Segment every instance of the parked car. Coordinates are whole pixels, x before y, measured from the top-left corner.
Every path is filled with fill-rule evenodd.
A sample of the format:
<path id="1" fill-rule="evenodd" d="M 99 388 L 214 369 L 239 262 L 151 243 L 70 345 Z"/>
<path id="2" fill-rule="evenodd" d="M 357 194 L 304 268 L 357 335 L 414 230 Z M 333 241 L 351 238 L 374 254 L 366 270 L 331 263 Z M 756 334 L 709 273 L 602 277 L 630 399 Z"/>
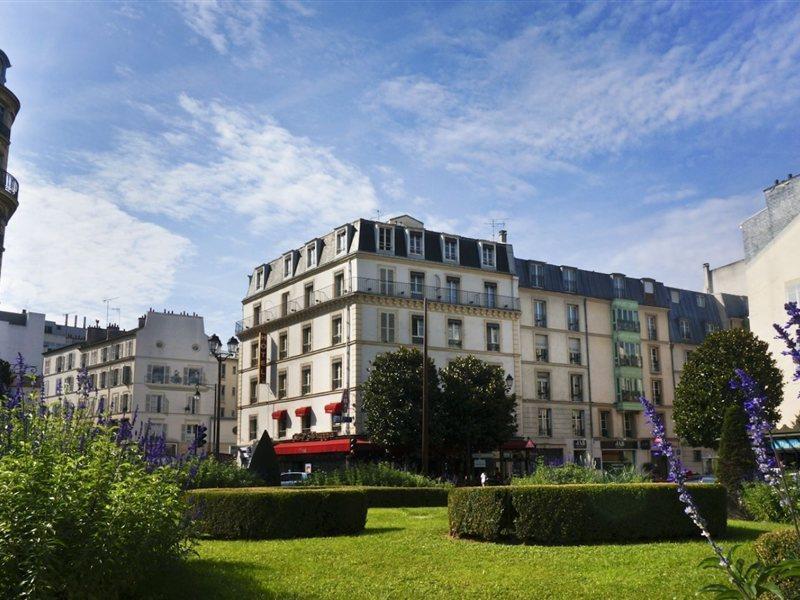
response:
<path id="1" fill-rule="evenodd" d="M 714 475 L 706 475 L 702 477 L 701 477 L 699 481 L 701 483 L 708 484 L 712 484 L 717 483 L 717 477 Z"/>
<path id="2" fill-rule="evenodd" d="M 293 486 L 298 484 L 304 481 L 308 478 L 308 474 L 304 472 L 290 472 L 281 473 L 281 486 Z"/>

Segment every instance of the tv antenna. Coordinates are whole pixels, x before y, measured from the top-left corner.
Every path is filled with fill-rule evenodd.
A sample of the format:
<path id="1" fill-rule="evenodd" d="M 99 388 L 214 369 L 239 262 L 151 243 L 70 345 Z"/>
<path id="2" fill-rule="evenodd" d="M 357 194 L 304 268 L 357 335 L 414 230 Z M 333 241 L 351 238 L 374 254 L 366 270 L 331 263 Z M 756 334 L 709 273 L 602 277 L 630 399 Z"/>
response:
<path id="1" fill-rule="evenodd" d="M 496 238 L 496 236 L 498 231 L 505 229 L 506 225 L 504 218 L 496 219 L 492 218 L 487 224 L 491 227 L 492 235 L 493 242 Z"/>
<path id="2" fill-rule="evenodd" d="M 110 307 L 110 303 L 115 300 L 119 299 L 119 297 L 113 297 L 109 298 L 103 299 L 103 301 L 106 305 L 106 311 L 107 315 L 106 323 L 108 328 L 110 321 L 110 311 L 113 310 L 118 312 L 118 315 L 121 314 L 120 307 Z"/>

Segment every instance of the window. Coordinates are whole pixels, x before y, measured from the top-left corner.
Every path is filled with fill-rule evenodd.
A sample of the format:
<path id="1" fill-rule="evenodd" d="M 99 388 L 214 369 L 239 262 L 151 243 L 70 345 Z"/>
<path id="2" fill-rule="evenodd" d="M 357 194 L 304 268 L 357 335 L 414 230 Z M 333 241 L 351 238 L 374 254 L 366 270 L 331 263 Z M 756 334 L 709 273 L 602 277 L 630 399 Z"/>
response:
<path id="1" fill-rule="evenodd" d="M 257 392 L 258 388 L 258 380 L 254 378 L 249 380 L 249 404 L 255 404 L 258 400 L 258 396 Z"/>
<path id="2" fill-rule="evenodd" d="M 113 351 L 114 359 L 117 360 L 122 357 L 122 345 L 120 344 L 115 344 L 113 348 Z"/>
<path id="3" fill-rule="evenodd" d="M 612 275 L 614 298 L 624 298 L 625 294 L 625 280 L 623 276 L 617 275 Z"/>
<path id="4" fill-rule="evenodd" d="M 411 340 L 413 344 L 422 344 L 424 341 L 424 315 L 411 315 Z"/>
<path id="5" fill-rule="evenodd" d="M 531 286 L 540 288 L 544 287 L 544 265 L 539 263 L 531 263 L 530 268 Z"/>
<path id="6" fill-rule="evenodd" d="M 715 332 L 719 330 L 719 326 L 717 324 L 710 322 L 706 322 L 705 325 L 705 331 L 707 335 Z"/>
<path id="7" fill-rule="evenodd" d="M 97 352 L 98 351 L 94 350 L 90 352 L 90 364 L 93 365 L 97 364 Z"/>
<path id="8" fill-rule="evenodd" d="M 279 359 L 284 359 L 288 357 L 288 334 L 285 332 L 279 334 L 279 341 L 278 345 Z"/>
<path id="9" fill-rule="evenodd" d="M 685 353 L 685 363 L 690 361 L 692 355 L 692 351 L 690 350 L 686 350 Z"/>
<path id="10" fill-rule="evenodd" d="M 382 252 L 391 252 L 393 247 L 393 237 L 394 229 L 390 227 L 386 227 L 378 226 L 378 250 Z"/>
<path id="11" fill-rule="evenodd" d="M 600 411 L 600 433 L 601 437 L 607 438 L 611 437 L 612 432 L 611 427 L 611 415 L 610 411 Z"/>
<path id="12" fill-rule="evenodd" d="M 576 272 L 574 268 L 564 267 L 562 273 L 564 291 L 574 293 L 577 291 L 577 283 Z"/>
<path id="13" fill-rule="evenodd" d="M 346 252 L 347 246 L 347 237 L 346 230 L 341 230 L 336 233 L 336 254 L 338 255 Z"/>
<path id="14" fill-rule="evenodd" d="M 255 367 L 258 365 L 259 353 L 259 349 L 258 342 L 254 342 L 250 344 L 250 367 Z"/>
<path id="15" fill-rule="evenodd" d="M 535 337 L 535 360 L 539 362 L 548 362 L 548 336 L 544 335 L 540 335 L 536 334 Z"/>
<path id="16" fill-rule="evenodd" d="M 650 368 L 651 373 L 658 373 L 661 371 L 660 358 L 660 352 L 658 346 L 651 346 L 649 350 Z"/>
<path id="17" fill-rule="evenodd" d="M 552 416 L 551 409 L 547 408 L 538 408 L 538 431 L 540 436 L 548 437 L 552 437 Z"/>
<path id="18" fill-rule="evenodd" d="M 80 367 L 81 369 L 86 368 L 87 364 L 87 358 L 88 358 L 86 353 L 81 353 L 80 358 Z"/>
<path id="19" fill-rule="evenodd" d="M 50 373 L 50 360 L 51 359 L 48 358 L 44 359 L 43 368 L 43 374 L 47 375 L 48 374 Z"/>
<path id="20" fill-rule="evenodd" d="M 623 412 L 624 428 L 624 437 L 629 438 L 636 438 L 636 414 L 632 412 Z"/>
<path id="21" fill-rule="evenodd" d="M 643 280 L 644 293 L 647 295 L 651 295 L 654 294 L 654 282 L 651 280 Z"/>
<path id="22" fill-rule="evenodd" d="M 575 437 L 585 437 L 585 411 L 581 409 L 572 409 L 572 432 Z"/>
<path id="23" fill-rule="evenodd" d="M 410 231 L 409 234 L 409 255 L 416 256 L 423 256 L 423 233 L 419 231 Z"/>
<path id="24" fill-rule="evenodd" d="M 680 294 L 679 290 L 673 290 L 670 290 L 671 303 L 679 303 L 680 301 Z"/>
<path id="25" fill-rule="evenodd" d="M 169 367 L 162 365 L 148 365 L 147 379 L 146 380 L 148 383 L 163 384 L 169 383 Z M 103 377 L 101 377 L 101 387 L 105 387 L 105 382 Z"/>
<path id="26" fill-rule="evenodd" d="M 567 304 L 567 326 L 570 331 L 579 331 L 580 327 L 579 306 L 574 304 Z"/>
<path id="27" fill-rule="evenodd" d="M 314 283 L 309 283 L 304 286 L 304 307 L 308 308 L 314 305 L 315 301 L 314 288 Z"/>
<path id="28" fill-rule="evenodd" d="M 277 395 L 279 399 L 287 398 L 287 375 L 285 371 L 281 371 L 278 375 L 278 384 Z"/>
<path id="29" fill-rule="evenodd" d="M 652 397 L 653 403 L 657 405 L 661 405 L 663 401 L 662 386 L 661 380 L 657 379 L 653 379 L 651 383 L 652 393 Z"/>
<path id="30" fill-rule="evenodd" d="M 101 349 L 101 362 L 107 362 L 108 360 L 108 349 L 107 347 Z"/>
<path id="31" fill-rule="evenodd" d="M 307 325 L 302 328 L 302 351 L 304 354 L 310 352 L 312 349 L 312 329 L 311 325 Z"/>
<path id="32" fill-rule="evenodd" d="M 285 437 L 287 428 L 287 413 L 282 412 L 277 421 L 278 429 L 278 437 Z"/>
<path id="33" fill-rule="evenodd" d="M 182 428 L 182 441 L 187 442 L 192 442 L 196 440 L 198 431 L 198 424 L 194 423 L 195 424 L 185 423 Z"/>
<path id="34" fill-rule="evenodd" d="M 648 337 L 651 340 L 658 340 L 657 331 L 657 320 L 655 315 L 646 315 L 646 321 L 647 325 Z"/>
<path id="35" fill-rule="evenodd" d="M 550 400 L 550 372 L 538 372 L 536 375 L 536 395 L 538 400 Z"/>
<path id="36" fill-rule="evenodd" d="M 342 316 L 337 316 L 332 318 L 331 325 L 331 344 L 334 345 L 338 344 L 342 342 Z"/>
<path id="37" fill-rule="evenodd" d="M 379 280 L 380 294 L 393 296 L 395 292 L 395 273 L 394 269 L 381 267 L 379 270 Z"/>
<path id="38" fill-rule="evenodd" d="M 700 450 L 695 449 L 694 451 L 693 449 L 693 461 L 696 462 L 702 462 L 702 451 Z"/>
<path id="39" fill-rule="evenodd" d="M 453 262 L 457 262 L 458 258 L 458 242 L 457 238 L 449 237 L 444 237 L 444 260 Z"/>
<path id="40" fill-rule="evenodd" d="M 64 385 L 63 385 L 65 393 L 69 393 L 73 391 L 73 378 L 74 377 L 70 376 L 64 379 Z"/>
<path id="41" fill-rule="evenodd" d="M 615 362 L 616 366 L 641 367 L 641 345 L 635 342 L 618 341 L 615 346 L 615 353 L 616 351 Z"/>
<path id="42" fill-rule="evenodd" d="M 289 309 L 289 292 L 286 292 L 281 295 L 281 302 L 280 306 L 281 310 L 281 316 L 287 316 Z"/>
<path id="43" fill-rule="evenodd" d="M 696 296 L 696 300 L 697 306 L 701 308 L 705 308 L 706 306 L 706 300 L 705 296 L 699 294 L 697 295 Z"/>
<path id="44" fill-rule="evenodd" d="M 204 383 L 204 376 L 202 368 L 192 367 L 185 367 L 184 370 L 184 381 L 186 385 L 196 385 Z"/>
<path id="45" fill-rule="evenodd" d="M 570 391 L 571 401 L 576 402 L 583 402 L 583 374 L 570 374 Z"/>
<path id="46" fill-rule="evenodd" d="M 459 303 L 460 291 L 460 279 L 456 277 L 446 277 L 446 301 L 453 304 Z"/>
<path id="47" fill-rule="evenodd" d="M 301 369 L 301 395 L 306 395 L 311 393 L 311 381 L 312 373 L 311 366 L 306 366 Z"/>
<path id="48" fill-rule="evenodd" d="M 256 303 L 253 307 L 253 325 L 256 326 L 260 324 L 261 322 L 261 305 Z"/>
<path id="49" fill-rule="evenodd" d="M 284 277 L 288 277 L 291 275 L 292 267 L 292 259 L 291 255 L 287 255 L 284 259 Z"/>
<path id="50" fill-rule="evenodd" d="M 258 439 L 258 426 L 257 415 L 250 415 L 248 422 L 248 440 L 251 441 Z"/>
<path id="51" fill-rule="evenodd" d="M 579 365 L 582 363 L 581 348 L 581 342 L 580 338 L 569 338 L 569 364 Z"/>
<path id="52" fill-rule="evenodd" d="M 197 414 L 199 406 L 199 399 L 195 399 L 193 395 L 187 395 L 187 403 L 186 407 L 188 410 L 184 411 L 190 414 Z"/>
<path id="53" fill-rule="evenodd" d="M 482 252 L 482 266 L 490 268 L 495 268 L 495 246 L 490 244 L 483 243 L 481 244 Z"/>
<path id="54" fill-rule="evenodd" d="M 394 343 L 395 339 L 395 313 L 380 312 L 380 341 L 386 343 Z"/>
<path id="55" fill-rule="evenodd" d="M 447 325 L 448 339 L 448 347 L 461 348 L 462 346 L 462 321 L 459 319 L 448 319 Z"/>
<path id="56" fill-rule="evenodd" d="M 331 368 L 331 389 L 336 390 L 342 388 L 343 374 L 343 368 L 341 360 L 337 360 L 332 363 Z"/>
<path id="57" fill-rule="evenodd" d="M 499 340 L 500 328 L 499 324 L 495 323 L 486 323 L 486 346 L 488 351 L 500 351 L 500 344 Z"/>
<path id="58" fill-rule="evenodd" d="M 306 412 L 301 416 L 301 429 L 303 433 L 307 433 L 311 431 L 311 412 L 310 410 Z"/>
<path id="59" fill-rule="evenodd" d="M 497 284 L 489 282 L 484 282 L 484 290 L 485 306 L 488 308 L 495 308 L 497 305 Z"/>
<path id="60" fill-rule="evenodd" d="M 410 290 L 412 298 L 423 298 L 424 296 L 425 277 L 424 273 L 411 271 L 410 276 Z"/>
<path id="61" fill-rule="evenodd" d="M 683 340 L 691 340 L 691 330 L 690 323 L 688 319 L 680 319 L 679 326 L 680 324 L 680 330 L 681 336 Z"/>
<path id="62" fill-rule="evenodd" d="M 622 377 L 617 379 L 617 400 L 620 402 L 634 402 L 638 404 L 638 399 L 642 392 L 642 383 L 641 379 Z"/>
<path id="63" fill-rule="evenodd" d="M 145 412 L 152 413 L 168 413 L 168 401 L 163 394 L 147 394 L 145 400 Z"/>
<path id="64" fill-rule="evenodd" d="M 119 385 L 119 369 L 114 369 L 110 371 L 110 380 L 111 380 L 110 384 L 111 386 L 115 386 Z"/>
<path id="65" fill-rule="evenodd" d="M 107 386 L 108 372 L 104 371 L 100 373 L 100 388 L 106 388 Z"/>
<path id="66" fill-rule="evenodd" d="M 312 244 L 306 247 L 306 268 L 313 268 L 316 264 L 316 244 Z"/>
<path id="67" fill-rule="evenodd" d="M 122 393 L 121 396 L 121 402 L 119 407 L 119 411 L 123 413 L 127 413 L 130 408 L 129 403 L 130 405 L 130 397 L 128 393 Z"/>
<path id="68" fill-rule="evenodd" d="M 537 327 L 547 327 L 547 308 L 546 301 L 540 300 L 534 300 L 534 325 Z"/>
<path id="69" fill-rule="evenodd" d="M 344 273 L 338 273 L 334 275 L 334 296 L 339 297 L 343 295 L 346 291 L 344 284 Z"/>
<path id="70" fill-rule="evenodd" d="M 262 285 L 262 270 L 260 269 L 256 271 L 256 289 L 260 289 Z"/>

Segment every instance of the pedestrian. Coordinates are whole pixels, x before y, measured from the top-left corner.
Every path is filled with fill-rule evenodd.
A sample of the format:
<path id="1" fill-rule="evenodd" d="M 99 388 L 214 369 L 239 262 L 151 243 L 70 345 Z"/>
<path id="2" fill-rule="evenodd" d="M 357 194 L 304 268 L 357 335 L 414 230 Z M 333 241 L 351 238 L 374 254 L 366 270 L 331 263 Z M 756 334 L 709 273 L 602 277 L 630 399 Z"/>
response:
<path id="1" fill-rule="evenodd" d="M 481 486 L 484 487 L 485 487 L 486 482 L 487 478 L 485 471 L 482 471 L 480 477 Z"/>

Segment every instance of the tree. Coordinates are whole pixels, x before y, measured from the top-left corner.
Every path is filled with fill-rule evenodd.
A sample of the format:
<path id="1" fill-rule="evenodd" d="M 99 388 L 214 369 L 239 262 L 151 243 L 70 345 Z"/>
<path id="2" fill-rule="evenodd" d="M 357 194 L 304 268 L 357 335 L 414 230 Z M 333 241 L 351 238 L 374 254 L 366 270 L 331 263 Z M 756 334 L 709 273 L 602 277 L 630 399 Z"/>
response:
<path id="1" fill-rule="evenodd" d="M 279 486 L 281 482 L 280 477 L 280 470 L 277 458 L 272 441 L 267 431 L 265 430 L 256 446 L 247 469 L 255 473 L 264 481 L 267 486 Z"/>
<path id="2" fill-rule="evenodd" d="M 761 386 L 767 398 L 765 405 L 768 418 L 777 423 L 780 416 L 778 409 L 782 401 L 782 375 L 768 349 L 768 345 L 750 332 L 742 329 L 730 329 L 711 333 L 692 354 L 684 367 L 682 376 L 676 390 L 673 415 L 677 434 L 693 446 L 717 448 L 725 409 L 731 405 L 743 405 L 744 397 L 743 391 L 731 389 L 729 383 L 734 377 L 734 368 L 742 368 Z"/>
<path id="3" fill-rule="evenodd" d="M 800 412 L 794 417 L 793 421 L 790 426 L 791 429 L 800 430 Z"/>
<path id="4" fill-rule="evenodd" d="M 733 497 L 737 497 L 742 481 L 749 479 L 756 469 L 755 456 L 746 431 L 747 416 L 741 404 L 734 404 L 725 409 L 719 446 L 718 459 L 716 474 L 721 484 L 725 486 Z"/>
<path id="5" fill-rule="evenodd" d="M 398 351 L 379 354 L 372 362 L 367 379 L 362 386 L 361 404 L 365 417 L 365 425 L 372 441 L 383 446 L 397 458 L 416 459 L 421 453 L 422 385 L 422 353 L 416 349 L 402 348 Z M 440 400 L 439 379 L 433 361 L 428 359 L 429 416 L 433 417 Z M 440 441 L 431 439 L 433 446 Z"/>
<path id="6" fill-rule="evenodd" d="M 442 440 L 446 448 L 465 459 L 468 465 L 473 451 L 494 451 L 516 433 L 516 398 L 505 391 L 504 370 L 499 366 L 491 365 L 471 355 L 453 359 L 440 373 L 442 384 L 442 402 L 438 407 L 433 421 L 437 431 L 437 437 Z"/>

